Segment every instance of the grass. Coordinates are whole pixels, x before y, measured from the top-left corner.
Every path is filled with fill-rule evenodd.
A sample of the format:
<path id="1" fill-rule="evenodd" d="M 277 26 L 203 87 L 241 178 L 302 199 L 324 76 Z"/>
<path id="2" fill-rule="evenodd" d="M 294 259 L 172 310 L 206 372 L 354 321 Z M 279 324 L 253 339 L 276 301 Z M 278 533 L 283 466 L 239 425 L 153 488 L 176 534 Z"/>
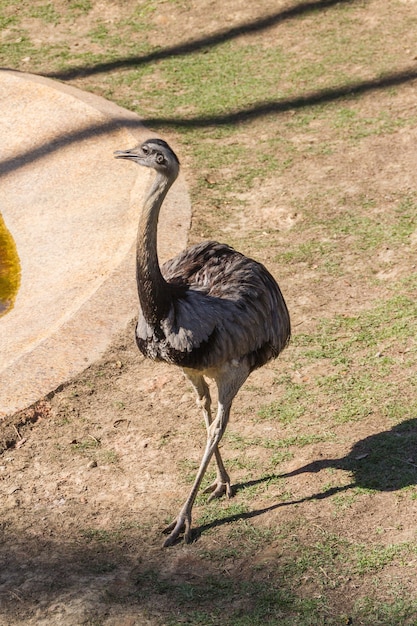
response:
<path id="1" fill-rule="evenodd" d="M 378 366 L 378 360 L 382 355 L 384 349 L 388 355 L 393 349 L 400 352 L 402 346 L 404 350 L 416 330 L 416 305 L 414 299 L 405 294 L 400 294 L 388 299 L 383 302 L 376 302 L 373 308 L 355 316 L 338 315 L 330 319 L 323 319 L 318 326 L 317 333 L 313 335 L 297 335 L 295 341 L 298 346 L 303 346 L 306 358 L 310 360 L 321 359 L 329 359 L 334 366 L 351 364 L 353 359 L 358 360 L 365 366 Z M 381 360 L 381 367 L 385 369 L 386 361 Z"/>
<path id="2" fill-rule="evenodd" d="M 270 620 L 285 620 L 279 623 L 295 623 L 300 624 L 308 622 L 298 620 L 297 613 L 306 619 L 316 603 L 299 600 L 285 591 L 271 584 L 265 585 L 255 582 L 249 584 L 242 582 L 235 582 L 228 577 L 205 576 L 200 582 L 192 582 L 174 583 L 166 579 L 161 580 L 157 573 L 151 570 L 146 570 L 138 576 L 136 583 L 141 594 L 148 589 L 153 589 L 160 597 L 169 596 L 175 599 L 176 604 L 181 612 L 187 609 L 189 618 L 193 624 L 219 624 L 221 618 L 223 623 L 237 625 L 257 625 L 263 623 L 278 623 Z M 173 617 L 168 619 L 166 623 L 172 626 L 184 622 Z M 297 621 L 287 622 L 286 617 L 288 612 L 293 615 Z M 231 609 L 227 610 L 225 598 L 229 599 Z M 244 602 L 238 602 L 238 598 L 245 598 Z M 240 603 L 242 608 L 237 608 Z"/>
<path id="3" fill-rule="evenodd" d="M 293 337 L 293 344 L 297 354 L 300 349 L 304 364 L 296 363 L 295 367 L 315 366 L 318 373 L 310 376 L 304 383 L 293 382 L 285 375 L 276 386 L 282 390 L 279 399 L 264 405 L 258 411 L 258 418 L 277 421 L 284 426 L 295 424 L 308 413 L 310 406 L 320 406 L 322 415 L 331 414 L 333 423 L 343 423 L 361 420 L 375 411 L 376 407 L 386 416 L 398 423 L 415 415 L 414 388 L 412 379 L 408 384 L 408 401 L 404 404 L 404 397 L 398 397 L 397 379 L 401 377 L 404 364 L 403 354 L 412 343 L 417 330 L 416 325 L 417 313 L 415 299 L 403 293 L 392 297 L 382 302 L 375 302 L 373 308 L 354 316 L 339 315 L 321 320 L 313 334 L 298 334 Z M 324 369 L 331 373 L 325 374 L 321 373 Z"/>
<path id="4" fill-rule="evenodd" d="M 159 603 L 164 603 L 166 598 L 171 598 L 181 615 L 186 614 L 189 621 L 194 624 L 216 624 L 223 623 L 232 625 L 267 624 L 340 624 L 353 623 L 397 625 L 411 623 L 407 621 L 415 616 L 416 604 L 414 598 L 402 598 L 395 589 L 386 601 L 378 604 L 369 595 L 356 600 L 351 614 L 334 612 L 325 602 L 326 589 L 339 589 L 350 576 L 369 577 L 396 561 L 403 561 L 413 554 L 409 544 L 394 546 L 368 546 L 348 543 L 335 535 L 322 535 L 308 544 L 297 544 L 290 560 L 285 554 L 280 562 L 265 562 L 258 568 L 254 567 L 254 578 L 250 581 L 234 579 L 225 573 L 221 576 L 208 572 L 191 581 L 170 579 L 148 565 L 138 571 L 134 580 L 138 595 L 146 595 L 150 593 L 159 598 Z M 243 553 L 225 549 L 208 553 L 200 552 L 199 556 L 211 563 L 219 561 L 226 565 L 240 556 L 248 557 L 254 554 L 260 545 L 273 540 L 274 531 L 261 534 L 251 523 L 243 522 L 229 533 L 230 540 L 236 539 L 245 545 Z M 314 598 L 300 598 L 288 588 L 287 581 L 295 575 L 306 584 L 320 571 L 321 594 Z M 173 615 L 165 622 L 173 625 L 184 623 Z M 257 579 L 257 575 L 265 570 L 269 573 L 267 579 Z"/>
<path id="5" fill-rule="evenodd" d="M 309 3 L 286 2 L 266 29 L 235 29 L 253 18 L 238 15 L 231 6 L 227 20 L 216 18 L 216 3 L 210 11 L 210 27 L 191 3 L 174 0 L 128 3 L 103 3 L 109 15 L 92 0 L 61 2 L 0 0 L 1 65 L 53 76 L 72 72 L 70 83 L 102 95 L 137 112 L 154 131 L 171 136 L 187 159 L 186 171 L 194 208 L 191 239 L 222 238 L 266 263 L 289 289 L 289 305 L 295 321 L 292 344 L 277 366 L 273 385 L 265 394 L 262 382 L 251 388 L 251 406 L 238 407 L 236 429 L 229 429 L 223 439 L 229 466 L 239 486 L 235 501 L 206 504 L 206 497 L 198 495 L 194 524 L 204 528 L 202 541 L 157 558 L 149 539 L 158 524 L 148 510 L 137 513 L 146 528 L 138 537 L 134 526 L 87 527 L 78 540 L 118 556 L 125 541 L 127 560 L 139 544 L 143 553 L 129 592 L 105 594 L 110 607 L 145 606 L 150 624 L 321 626 L 347 624 L 402 626 L 417 624 L 417 605 L 414 597 L 416 542 L 411 530 L 405 540 L 400 530 L 416 501 L 416 298 L 415 244 L 417 197 L 412 181 L 398 183 L 399 153 L 387 151 L 368 168 L 368 155 L 402 136 L 404 147 L 417 122 L 409 83 L 382 84 L 381 77 L 399 75 L 411 66 L 416 21 L 409 4 L 395 0 L 390 11 L 381 1 L 371 13 L 367 2 Z M 70 449 L 120 470 L 119 454 L 89 436 L 72 445 Z M 173 466 L 182 483 L 192 482 L 198 463 L 188 458 Z M 93 562 L 91 571 L 103 576 L 119 568 L 117 557 Z M 395 530 L 390 517 L 374 521 L 369 511 L 395 502 Z M 128 414 L 130 407 L 119 394 L 111 399 L 112 412 Z M 117 371 L 103 368 L 94 375 L 113 384 Z M 157 454 L 169 453 L 169 439 L 160 437 Z M 296 217 L 289 227 L 277 218 L 279 211 Z M 169 20 L 185 28 L 161 28 Z M 213 34 L 230 31 L 230 35 L 210 40 Z M 290 479 L 285 473 L 306 467 Z M 367 522 L 367 540 L 360 526 Z M 200 36 L 206 43 L 190 45 Z"/>
<path id="6" fill-rule="evenodd" d="M 30 17 L 39 19 L 43 21 L 48 24 L 54 24 L 56 25 L 59 21 L 59 15 L 51 2 L 47 4 L 42 4 L 38 6 L 34 6 L 29 13 Z"/>

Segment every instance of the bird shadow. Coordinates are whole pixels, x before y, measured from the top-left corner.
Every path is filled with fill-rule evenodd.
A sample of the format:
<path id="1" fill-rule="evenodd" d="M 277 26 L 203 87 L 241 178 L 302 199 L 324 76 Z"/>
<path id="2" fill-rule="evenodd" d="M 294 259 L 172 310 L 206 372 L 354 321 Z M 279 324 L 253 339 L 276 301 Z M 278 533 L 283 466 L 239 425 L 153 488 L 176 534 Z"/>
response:
<path id="1" fill-rule="evenodd" d="M 306 473 L 317 473 L 322 470 L 331 468 L 344 470 L 352 477 L 352 481 L 347 485 L 335 486 L 313 494 L 297 499 L 281 501 L 264 508 L 228 516 L 199 526 L 194 529 L 193 539 L 197 540 L 205 531 L 241 520 L 248 520 L 281 508 L 309 502 L 322 500 L 358 487 L 371 492 L 392 492 L 417 484 L 417 419 L 413 418 L 395 425 L 392 429 L 368 436 L 354 444 L 348 454 L 344 457 L 316 460 L 290 472 L 279 474 L 273 474 L 257 479 L 234 485 L 234 494 L 249 488 L 260 485 L 280 479 L 286 479 Z"/>

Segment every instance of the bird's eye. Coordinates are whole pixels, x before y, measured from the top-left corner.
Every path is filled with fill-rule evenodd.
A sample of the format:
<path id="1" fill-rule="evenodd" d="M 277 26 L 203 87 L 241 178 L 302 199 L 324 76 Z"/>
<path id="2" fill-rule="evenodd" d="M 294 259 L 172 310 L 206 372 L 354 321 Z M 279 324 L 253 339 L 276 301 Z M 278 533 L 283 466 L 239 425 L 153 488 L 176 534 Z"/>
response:
<path id="1" fill-rule="evenodd" d="M 149 150 L 147 146 L 145 145 L 142 146 L 142 151 L 144 154 L 148 154 Z"/>
<path id="2" fill-rule="evenodd" d="M 158 154 L 156 157 L 156 162 L 159 164 L 163 164 L 165 160 L 162 154 Z"/>

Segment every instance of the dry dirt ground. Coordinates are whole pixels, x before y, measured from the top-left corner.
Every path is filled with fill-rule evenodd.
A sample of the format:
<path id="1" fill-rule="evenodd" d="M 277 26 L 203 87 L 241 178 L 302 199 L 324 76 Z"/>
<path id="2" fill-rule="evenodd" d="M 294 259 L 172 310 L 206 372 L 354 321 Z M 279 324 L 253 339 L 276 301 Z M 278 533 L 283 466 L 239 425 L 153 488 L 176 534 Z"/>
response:
<path id="1" fill-rule="evenodd" d="M 392 423 L 377 407 L 359 420 L 334 425 L 320 414 L 332 408 L 312 406 L 310 415 L 291 427 L 270 419 L 256 419 L 265 404 L 279 402 L 285 393 L 284 377 L 307 389 L 318 376 L 332 375 L 332 363 L 303 361 L 303 347 L 296 343 L 297 333 L 314 333 L 321 318 L 353 315 L 392 295 L 392 285 L 414 274 L 417 261 L 416 236 L 396 246 L 384 242 L 367 255 L 355 245 L 355 234 L 326 235 L 325 226 L 336 206 L 358 210 L 358 199 L 369 197 L 368 215 L 376 219 L 394 206 L 400 193 L 416 197 L 417 125 L 404 124 L 386 134 L 370 134 L 353 143 L 334 139 L 325 116 L 312 119 L 308 129 L 287 126 L 287 141 L 306 154 L 276 176 L 271 173 L 229 207 L 229 223 L 222 225 L 196 199 L 191 241 L 197 241 L 207 222 L 218 238 L 229 241 L 264 262 L 278 278 L 292 315 L 295 341 L 278 360 L 253 374 L 235 401 L 231 422 L 222 449 L 237 488 L 233 500 L 207 504 L 199 497 L 194 511 L 195 543 L 162 550 L 161 528 L 174 517 L 190 486 L 205 440 L 204 426 L 192 392 L 178 369 L 146 361 L 137 351 L 133 337 L 134 321 L 116 340 L 99 362 L 39 403 L 1 423 L 0 489 L 2 498 L 0 574 L 1 606 L 0 625 L 104 624 L 108 626 L 221 623 L 220 606 L 228 614 L 251 615 L 250 585 L 290 591 L 318 605 L 324 595 L 326 608 L 317 623 L 348 623 L 356 600 L 380 593 L 377 562 L 362 578 L 348 566 L 344 572 L 342 546 L 401 546 L 415 541 L 417 499 L 398 489 L 366 491 L 367 483 L 343 465 L 343 459 L 362 459 L 369 453 L 369 442 L 392 429 Z M 268 12 L 269 3 L 255 7 L 235 2 L 233 12 L 216 2 L 208 13 L 204 3 L 187 6 L 169 2 L 154 16 L 161 45 L 170 40 L 173 20 L 182 19 L 184 40 L 195 36 L 196 27 L 212 33 L 225 24 L 233 26 Z M 365 93 L 355 109 L 370 120 L 386 110 L 403 119 L 415 114 L 416 82 L 411 80 L 390 91 Z M 417 552 L 410 551 L 401 562 L 387 562 L 381 585 L 391 586 L 386 598 L 393 603 L 393 584 L 400 597 L 412 598 L 417 588 Z M 317 240 L 329 244 L 344 266 L 336 272 L 322 270 L 323 257 L 286 264 L 276 252 L 311 239 L 315 228 Z M 301 559 L 297 546 L 327 545 L 321 561 L 297 574 L 289 567 L 285 546 Z M 265 119 L 252 126 L 243 126 L 237 139 L 249 146 L 278 131 L 275 120 Z M 364 23 L 396 21 L 384 2 L 358 3 Z M 288 444 L 290 456 L 259 443 L 302 434 L 304 422 L 309 433 L 321 435 L 302 446 Z M 308 217 L 309 199 L 319 194 L 324 199 L 320 221 L 304 232 L 296 227 Z M 186 152 L 186 141 L 173 131 L 171 138 L 180 154 L 191 187 L 195 184 L 192 159 Z M 404 366 L 393 370 L 391 384 L 416 373 L 416 363 L 405 365 L 403 352 L 390 346 L 396 360 Z M 292 35 L 274 28 L 249 36 L 267 46 L 268 40 Z M 404 45 L 404 69 L 413 63 L 412 36 L 407 42 L 397 38 L 397 46 Z M 103 11 L 123 11 L 122 3 L 103 3 Z M 283 480 L 278 477 L 311 463 L 316 464 Z M 332 154 L 315 148 L 332 140 Z M 395 3 L 409 11 L 415 2 Z M 413 469 L 417 456 L 403 460 Z M 415 344 L 411 337 L 406 348 L 414 354 Z M 215 599 L 198 596 L 202 588 Z M 328 561 L 341 565 L 329 572 Z M 273 232 L 274 248 L 267 240 Z"/>

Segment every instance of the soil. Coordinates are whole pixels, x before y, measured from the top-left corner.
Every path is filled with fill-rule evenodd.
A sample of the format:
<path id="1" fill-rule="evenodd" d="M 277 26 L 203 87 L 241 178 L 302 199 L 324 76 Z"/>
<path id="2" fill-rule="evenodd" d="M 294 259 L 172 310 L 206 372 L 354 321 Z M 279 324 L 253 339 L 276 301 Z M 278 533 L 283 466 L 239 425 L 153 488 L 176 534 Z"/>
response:
<path id="1" fill-rule="evenodd" d="M 266 402 L 279 401 L 283 390 L 273 382 L 287 372 L 302 381 L 313 375 L 308 366 L 296 373 L 292 366 L 295 353 L 291 345 L 280 358 L 254 373 L 235 400 L 232 418 L 222 449 L 226 461 L 233 461 L 236 513 L 221 516 L 231 503 L 221 500 L 207 505 L 202 497 L 195 506 L 195 542 L 162 550 L 162 530 L 175 516 L 187 493 L 205 443 L 205 428 L 192 391 L 177 368 L 144 360 L 135 346 L 133 321 L 97 363 L 32 407 L 2 422 L 0 433 L 0 488 L 2 496 L 2 548 L 0 558 L 1 625 L 99 624 L 123 626 L 181 623 L 181 613 L 188 601 L 160 590 L 200 584 L 202 580 L 250 582 L 266 579 L 286 561 L 281 542 L 266 542 L 247 559 L 244 552 L 221 562 L 206 557 L 230 546 L 230 531 L 239 521 L 249 519 L 259 534 L 279 527 L 288 542 L 308 543 L 330 533 L 356 545 L 382 541 L 387 546 L 415 540 L 416 504 L 396 490 L 380 490 L 336 510 L 326 483 L 332 483 L 342 495 L 353 485 L 366 490 L 366 486 L 334 460 L 367 455 L 366 441 L 390 429 L 390 423 L 376 412 L 357 422 L 337 426 L 337 439 L 297 447 L 295 457 L 281 460 L 275 474 L 289 474 L 285 482 L 269 482 L 264 470 L 272 451 L 256 444 L 257 438 L 280 438 L 280 423 L 252 419 Z M 278 279 L 291 312 L 294 334 L 312 332 L 320 318 L 352 314 L 389 295 L 391 282 L 409 276 L 417 264 L 416 245 L 395 250 L 395 260 L 387 246 L 375 257 L 365 258 L 346 242 L 343 273 L 314 281 L 315 266 L 283 267 L 267 244 L 257 250 L 246 237 L 254 231 L 274 230 L 283 249 L 303 214 L 294 209 L 295 202 L 317 192 L 334 198 L 334 204 L 367 194 L 375 200 L 374 212 L 381 210 L 398 190 L 415 189 L 417 128 L 409 128 L 366 138 L 354 146 L 341 143 L 330 158 L 324 154 L 298 161 L 290 170 L 254 183 L 250 206 L 240 201 L 227 225 L 216 225 L 219 240 L 238 232 L 245 250 L 269 266 Z M 205 3 L 195 3 L 192 11 L 172 2 L 154 15 L 161 46 L 171 40 L 174 20 L 183 19 L 182 40 L 194 39 L 196 32 L 212 33 L 269 14 L 270 3 L 235 2 L 232 11 L 227 3 L 213 2 L 208 16 Z M 356 598 L 372 595 L 372 575 L 361 582 L 341 570 L 326 592 L 334 615 L 349 614 Z M 415 556 L 400 570 L 391 569 L 389 577 L 410 593 L 417 587 Z M 397 88 L 395 107 L 402 112 L 415 108 L 415 80 Z M 260 121 L 241 128 L 241 140 L 250 144 L 261 133 L 276 132 L 276 121 Z M 363 96 L 360 106 L 371 115 L 388 105 L 386 91 Z M 396 10 L 382 2 L 358 3 L 369 21 L 381 10 L 388 23 Z M 318 599 L 323 587 L 307 575 L 299 581 L 302 597 Z M 196 200 L 191 241 L 198 241 L 204 220 L 210 219 Z M 325 141 L 326 123 L 318 120 L 316 132 L 292 137 L 295 142 Z M 239 465 L 239 436 L 256 443 L 243 453 L 254 469 L 249 473 Z M 266 486 L 249 499 L 249 512 L 239 512 L 239 501 L 257 480 Z M 124 11 L 122 2 L 97 3 L 97 11 L 105 9 L 108 20 Z M 275 28 L 256 34 L 243 34 L 241 39 L 261 37 L 264 45 L 277 36 Z M 191 187 L 195 181 L 192 163 L 185 153 L 182 159 Z M 245 596 L 230 598 L 235 610 L 245 611 Z M 31 36 L 45 37 L 45 29 L 30 21 Z M 321 421 L 314 406 L 310 423 Z M 312 463 L 319 464 L 301 472 L 296 470 Z M 178 146 L 182 139 L 172 134 Z"/>

